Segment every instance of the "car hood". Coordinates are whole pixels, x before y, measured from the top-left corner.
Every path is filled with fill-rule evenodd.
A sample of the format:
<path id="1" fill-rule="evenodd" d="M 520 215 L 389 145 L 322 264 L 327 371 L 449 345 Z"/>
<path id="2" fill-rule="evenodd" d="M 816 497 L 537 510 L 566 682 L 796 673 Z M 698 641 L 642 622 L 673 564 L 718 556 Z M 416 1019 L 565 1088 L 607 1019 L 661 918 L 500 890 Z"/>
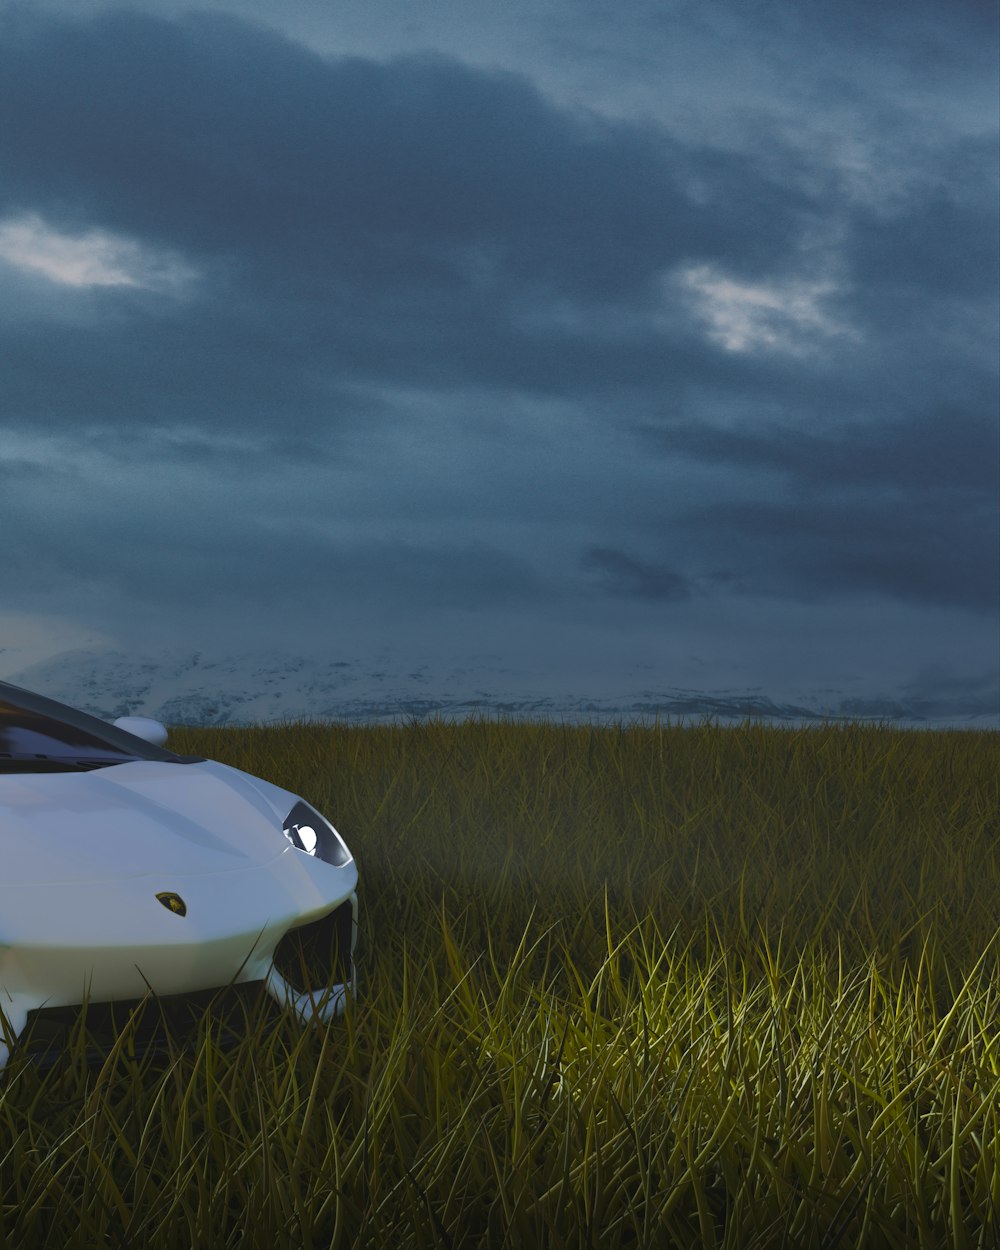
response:
<path id="1" fill-rule="evenodd" d="M 0 775 L 0 871 L 5 885 L 111 880 L 157 873 L 221 873 L 263 865 L 294 851 L 282 833 L 282 822 L 297 796 L 215 761 L 185 764 L 139 760 L 85 772 Z"/>

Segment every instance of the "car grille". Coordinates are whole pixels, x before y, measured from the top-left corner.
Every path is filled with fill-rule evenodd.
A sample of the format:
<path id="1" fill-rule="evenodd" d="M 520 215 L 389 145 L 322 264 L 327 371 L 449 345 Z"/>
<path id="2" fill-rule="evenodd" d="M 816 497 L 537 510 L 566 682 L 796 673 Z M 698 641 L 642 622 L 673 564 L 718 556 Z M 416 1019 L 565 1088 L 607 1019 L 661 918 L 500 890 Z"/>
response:
<path id="1" fill-rule="evenodd" d="M 121 1052 L 140 1061 L 148 1057 L 169 1059 L 173 1042 L 173 1051 L 194 1052 L 199 1045 L 199 1024 L 207 1016 L 214 1044 L 224 1051 L 232 1050 L 259 1022 L 266 1037 L 282 1022 L 283 1013 L 259 981 L 219 988 L 147 999 Z M 58 1063 L 75 1037 L 83 1010 L 82 1005 L 30 1010 L 27 1022 L 14 1051 L 43 1072 Z M 82 1026 L 86 1035 L 85 1059 L 88 1066 L 101 1064 L 113 1048 L 130 1017 L 144 1003 L 140 998 L 88 1003 Z"/>
<path id="2" fill-rule="evenodd" d="M 319 991 L 327 987 L 351 982 L 352 955 L 355 928 L 352 902 L 347 900 L 331 912 L 317 920 L 290 930 L 279 942 L 274 955 L 274 966 L 284 979 L 297 993 L 307 993 L 311 990 Z"/>

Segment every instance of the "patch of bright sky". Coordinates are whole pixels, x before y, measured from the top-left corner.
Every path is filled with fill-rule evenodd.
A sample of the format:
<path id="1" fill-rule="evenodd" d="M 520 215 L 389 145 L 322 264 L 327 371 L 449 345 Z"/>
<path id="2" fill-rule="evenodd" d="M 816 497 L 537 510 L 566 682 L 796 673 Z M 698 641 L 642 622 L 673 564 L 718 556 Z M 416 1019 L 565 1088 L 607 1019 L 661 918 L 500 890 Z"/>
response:
<path id="1" fill-rule="evenodd" d="M 62 232 L 49 225 L 36 213 L 0 220 L 0 257 L 18 269 L 38 274 L 58 285 L 80 288 L 125 286 L 152 289 L 173 289 L 192 280 L 196 272 L 172 254 L 155 250 L 131 240 L 96 228 L 80 233 Z"/>
<path id="2" fill-rule="evenodd" d="M 833 320 L 820 306 L 823 298 L 837 289 L 831 281 L 791 282 L 780 285 L 747 285 L 728 277 L 712 266 L 700 265 L 682 270 L 679 276 L 680 285 L 693 296 L 696 309 L 707 323 L 709 337 L 730 352 L 746 352 L 761 348 L 778 350 L 796 354 L 810 347 L 815 338 L 847 333 L 855 337 L 855 332 Z"/>

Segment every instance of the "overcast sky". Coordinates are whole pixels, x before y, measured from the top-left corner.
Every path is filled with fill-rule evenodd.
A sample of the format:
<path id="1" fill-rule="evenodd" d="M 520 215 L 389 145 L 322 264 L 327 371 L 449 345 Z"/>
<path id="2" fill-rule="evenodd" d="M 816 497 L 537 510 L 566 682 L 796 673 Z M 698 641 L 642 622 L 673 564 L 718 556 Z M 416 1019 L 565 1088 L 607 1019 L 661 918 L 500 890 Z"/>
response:
<path id="1" fill-rule="evenodd" d="M 407 0 L 233 0 L 197 10 L 170 0 L 0 3 L 0 677 L 46 655 L 92 644 L 142 656 L 176 646 L 229 655 L 264 647 L 325 659 L 390 654 L 398 665 L 503 666 L 530 683 L 605 697 L 634 688 L 744 689 L 836 707 L 841 699 L 933 698 L 1000 718 L 1000 438 L 998 434 L 998 36 L 994 3 L 697 3 L 684 0 L 451 0 L 418 6 Z"/>

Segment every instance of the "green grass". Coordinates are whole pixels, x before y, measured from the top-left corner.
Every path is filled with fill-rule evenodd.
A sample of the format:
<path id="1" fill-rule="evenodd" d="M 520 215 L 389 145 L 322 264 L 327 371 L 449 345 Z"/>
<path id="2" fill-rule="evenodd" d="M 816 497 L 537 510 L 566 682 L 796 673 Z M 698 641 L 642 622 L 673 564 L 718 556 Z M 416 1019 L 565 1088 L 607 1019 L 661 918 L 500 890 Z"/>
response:
<path id="1" fill-rule="evenodd" d="M 206 1017 L 199 1050 L 155 1065 L 128 1058 L 128 1029 L 100 1072 L 73 1053 L 45 1075 L 13 1059 L 0 1094 L 0 1246 L 511 1247 L 997 1247 L 1000 1230 L 1000 734 L 841 726 L 792 731 L 758 725 L 606 729 L 482 722 L 365 728 L 310 726 L 171 730 L 170 747 L 229 762 L 303 795 L 332 818 L 356 856 L 360 874 L 359 998 L 335 1024 L 300 1031 L 289 1023 L 222 1052 Z"/>

